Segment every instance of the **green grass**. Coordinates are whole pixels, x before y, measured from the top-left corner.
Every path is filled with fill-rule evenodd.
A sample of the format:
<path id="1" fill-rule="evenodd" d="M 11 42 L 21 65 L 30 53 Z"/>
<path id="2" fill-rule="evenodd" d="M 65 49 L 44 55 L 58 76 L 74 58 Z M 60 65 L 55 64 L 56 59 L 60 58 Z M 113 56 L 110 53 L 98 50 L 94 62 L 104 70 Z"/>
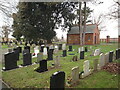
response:
<path id="1" fill-rule="evenodd" d="M 54 72 L 59 71 L 64 71 L 66 75 L 65 77 L 67 81 L 68 76 L 71 76 L 71 69 L 76 66 L 79 66 L 80 72 L 83 70 L 83 63 L 85 60 L 89 60 L 90 62 L 90 67 L 92 70 L 93 66 L 93 60 L 95 59 L 99 59 L 99 56 L 90 56 L 91 52 L 92 51 L 85 53 L 85 59 L 83 60 L 81 60 L 74 62 L 69 61 L 72 59 L 72 55 L 68 55 L 71 53 L 73 53 L 78 56 L 79 59 L 79 54 L 77 53 L 79 45 L 74 45 L 72 48 L 76 50 L 72 52 L 67 52 L 67 57 L 60 57 L 60 64 L 61 66 L 57 68 L 51 69 L 52 63 L 54 63 L 54 61 L 49 61 L 47 62 L 49 71 L 43 73 L 39 73 L 33 70 L 39 66 L 38 64 L 33 65 L 25 67 L 12 70 L 8 71 L 2 72 L 2 77 L 5 82 L 11 87 L 16 88 L 48 88 L 50 85 L 50 77 Z M 118 88 L 118 75 L 116 74 L 112 74 L 106 71 L 101 71 L 95 72 L 89 76 L 83 79 L 79 79 L 79 84 L 71 87 L 78 88 Z M 101 51 L 105 53 L 110 51 L 113 50 L 115 51 L 116 47 L 117 49 L 117 44 L 113 44 L 109 45 L 97 45 L 93 46 L 94 49 L 99 48 L 101 48 Z M 54 55 L 54 56 L 63 54 L 62 53 L 62 51 L 59 51 L 58 53 Z M 22 63 L 22 61 L 21 59 L 19 62 L 18 60 L 18 65 Z M 34 58 L 33 61 L 34 63 L 36 60 L 36 58 Z M 33 53 L 33 49 L 31 49 L 32 51 Z M 22 60 L 22 56 L 21 54 L 21 58 Z M 116 61 L 113 62 L 117 62 L 117 59 Z M 45 56 L 44 58 L 46 58 Z"/>

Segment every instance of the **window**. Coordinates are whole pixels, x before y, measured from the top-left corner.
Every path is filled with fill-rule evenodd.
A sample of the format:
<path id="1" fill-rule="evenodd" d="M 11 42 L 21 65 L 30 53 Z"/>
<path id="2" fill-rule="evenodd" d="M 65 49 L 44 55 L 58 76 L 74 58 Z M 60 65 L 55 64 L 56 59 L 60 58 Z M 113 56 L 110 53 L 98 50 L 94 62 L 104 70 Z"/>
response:
<path id="1" fill-rule="evenodd" d="M 91 37 L 89 36 L 88 36 L 88 40 L 89 42 Z"/>

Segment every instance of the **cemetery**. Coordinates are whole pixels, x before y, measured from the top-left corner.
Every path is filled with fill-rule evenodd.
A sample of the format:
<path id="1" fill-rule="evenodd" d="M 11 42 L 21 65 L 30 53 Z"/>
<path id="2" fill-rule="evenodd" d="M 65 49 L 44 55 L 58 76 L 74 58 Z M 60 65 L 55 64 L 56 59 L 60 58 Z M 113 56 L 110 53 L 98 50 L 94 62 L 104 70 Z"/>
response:
<path id="1" fill-rule="evenodd" d="M 13 47 L 11 47 L 12 51 L 10 53 L 8 48 L 8 52 L 4 54 L 5 58 L 3 59 L 5 60 L 3 64 L 2 77 L 4 81 L 5 82 L 12 88 L 63 88 L 112 88 L 118 88 L 119 67 L 120 67 L 118 63 L 120 53 L 120 49 L 117 48 L 117 44 L 96 45 L 92 46 L 90 45 L 86 45 L 82 47 L 78 45 L 67 45 L 63 43 L 61 48 L 59 47 L 61 45 L 54 43 L 52 45 L 53 52 L 51 49 L 51 45 L 49 45 L 48 53 L 46 49 L 46 47 L 42 48 L 38 48 L 39 54 L 38 52 L 37 57 L 33 57 L 35 56 L 33 55 L 36 50 L 34 49 L 39 46 L 37 46 L 33 48 L 32 46 L 28 46 L 26 47 L 30 47 L 28 51 L 25 51 L 26 49 L 23 44 L 18 46 L 22 48 L 21 49 L 19 53 L 19 60 L 17 57 L 17 53 L 16 55 L 13 51 Z M 55 46 L 59 46 L 57 47 L 57 52 L 54 50 Z M 59 75 L 56 74 L 60 72 L 62 73 Z M 51 54 L 49 57 L 49 49 Z M 75 56 L 75 60 L 71 60 L 74 58 Z M 109 80 L 111 80 L 111 83 L 109 83 Z M 48 55 L 42 53 L 47 53 Z M 85 49 L 87 49 L 86 51 L 85 53 Z M 93 53 L 94 50 L 94 55 Z M 51 57 L 52 54 L 52 59 Z"/>
<path id="2" fill-rule="evenodd" d="M 120 18 L 119 14 L 116 14 L 120 11 L 118 8 L 120 2 L 113 0 L 80 0 L 76 1 L 66 0 L 61 1 L 51 0 L 18 0 L 4 0 L 0 2 L 0 55 L 0 65 L 1 69 L 0 80 L 0 89 L 11 89 L 9 90 L 29 89 L 58 90 L 58 89 L 63 90 L 71 89 L 69 90 L 84 89 L 99 89 L 97 88 L 104 89 L 115 89 L 115 90 L 120 88 L 120 35 L 118 32 L 118 18 Z"/>

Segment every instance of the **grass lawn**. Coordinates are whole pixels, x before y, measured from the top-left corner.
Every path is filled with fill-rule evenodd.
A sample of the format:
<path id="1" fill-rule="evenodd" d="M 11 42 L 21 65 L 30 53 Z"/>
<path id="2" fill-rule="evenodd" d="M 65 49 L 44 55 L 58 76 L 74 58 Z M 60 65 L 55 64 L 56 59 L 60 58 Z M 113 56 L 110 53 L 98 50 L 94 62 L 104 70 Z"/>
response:
<path id="1" fill-rule="evenodd" d="M 93 52 L 91 51 L 85 53 L 85 59 L 83 60 L 81 60 L 74 62 L 69 61 L 72 59 L 72 55 L 68 55 L 71 53 L 73 53 L 79 57 L 78 50 L 79 45 L 74 45 L 73 48 L 76 51 L 71 52 L 67 52 L 67 57 L 62 57 L 60 58 L 60 62 L 61 66 L 57 68 L 50 68 L 52 67 L 52 63 L 54 63 L 54 61 L 49 61 L 47 62 L 48 66 L 48 71 L 43 73 L 39 73 L 33 70 L 39 66 L 38 64 L 33 65 L 16 69 L 8 71 L 2 72 L 2 78 L 10 87 L 15 88 L 49 88 L 50 84 L 50 77 L 54 72 L 59 71 L 64 71 L 66 75 L 65 77 L 67 82 L 67 78 L 70 77 L 71 77 L 71 69 L 76 66 L 79 66 L 80 72 L 83 70 L 83 63 L 85 60 L 89 60 L 90 62 L 90 67 L 92 70 L 93 66 L 93 60 L 95 59 L 99 59 L 99 56 L 91 56 L 89 55 Z M 101 70 L 97 72 L 95 72 L 89 76 L 83 79 L 80 79 L 78 84 L 71 87 L 76 88 L 118 88 L 118 75 L 120 78 L 120 75 L 110 73 L 106 71 Z M 103 53 L 104 53 L 108 52 L 112 50 L 115 51 L 116 47 L 117 49 L 117 44 L 110 44 L 108 45 L 97 45 L 93 46 L 93 49 L 100 48 Z M 63 54 L 62 53 L 62 51 L 59 51 L 58 53 L 54 55 L 54 56 Z M 20 60 L 19 62 L 18 60 L 18 65 L 22 63 L 22 60 Z M 36 58 L 34 58 L 33 62 L 37 61 L 36 60 Z M 20 59 L 22 59 L 22 56 L 20 56 Z M 118 62 L 117 60 L 113 62 Z M 45 56 L 44 58 L 46 58 Z M 67 85 L 66 87 L 68 87 Z M 33 50 L 32 51 L 33 53 Z"/>

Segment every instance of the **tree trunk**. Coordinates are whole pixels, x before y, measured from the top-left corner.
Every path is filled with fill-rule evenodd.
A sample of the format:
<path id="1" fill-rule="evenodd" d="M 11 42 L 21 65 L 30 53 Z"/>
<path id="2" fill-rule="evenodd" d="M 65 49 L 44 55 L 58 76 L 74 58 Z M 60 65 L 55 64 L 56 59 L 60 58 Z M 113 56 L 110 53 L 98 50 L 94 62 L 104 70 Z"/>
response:
<path id="1" fill-rule="evenodd" d="M 83 35 L 83 45 L 85 45 L 85 38 L 86 26 L 86 2 L 84 2 L 84 22 Z"/>
<path id="2" fill-rule="evenodd" d="M 81 8 L 82 2 L 79 2 L 79 27 L 80 39 L 80 44 L 82 47 L 82 12 Z"/>

